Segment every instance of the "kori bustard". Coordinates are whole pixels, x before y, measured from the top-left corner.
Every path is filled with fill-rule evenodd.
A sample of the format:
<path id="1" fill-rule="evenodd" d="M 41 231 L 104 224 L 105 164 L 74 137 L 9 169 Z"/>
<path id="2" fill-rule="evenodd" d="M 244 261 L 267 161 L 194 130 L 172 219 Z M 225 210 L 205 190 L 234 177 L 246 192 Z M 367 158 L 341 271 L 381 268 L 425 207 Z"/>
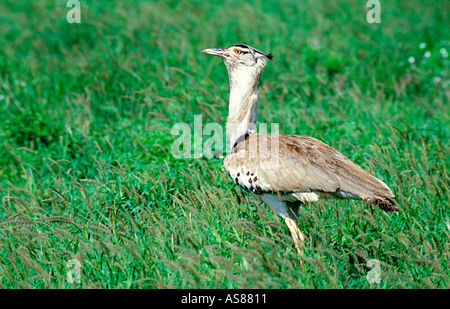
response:
<path id="1" fill-rule="evenodd" d="M 297 224 L 299 207 L 302 203 L 316 201 L 320 198 L 328 197 L 347 198 L 363 200 L 367 204 L 375 204 L 385 211 L 399 211 L 398 207 L 394 202 L 395 196 L 385 183 L 371 175 L 339 152 L 317 139 L 310 137 L 294 135 L 270 135 L 256 133 L 257 109 L 260 75 L 268 60 L 273 60 L 272 55 L 243 44 L 222 48 L 205 49 L 201 52 L 222 58 L 228 71 L 230 92 L 229 99 L 229 112 L 226 129 L 227 137 L 231 151 L 224 159 L 224 166 L 232 180 L 242 188 L 257 195 L 280 216 L 284 219 L 292 235 L 297 250 L 302 254 L 304 237 Z"/>

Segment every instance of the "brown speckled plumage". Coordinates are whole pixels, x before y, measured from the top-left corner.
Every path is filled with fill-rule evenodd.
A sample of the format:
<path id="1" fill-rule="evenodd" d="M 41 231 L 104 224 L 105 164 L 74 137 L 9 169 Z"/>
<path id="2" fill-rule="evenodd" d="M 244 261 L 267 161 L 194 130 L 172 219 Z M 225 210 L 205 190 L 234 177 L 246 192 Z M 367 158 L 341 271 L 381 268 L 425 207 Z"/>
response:
<path id="1" fill-rule="evenodd" d="M 238 172 L 234 180 L 238 185 L 249 191 L 256 193 L 269 193 L 285 195 L 296 193 L 315 193 L 319 196 L 343 198 L 347 195 L 378 206 L 385 211 L 396 211 L 400 209 L 393 203 L 395 197 L 387 185 L 364 170 L 359 166 L 334 149 L 322 142 L 311 137 L 292 135 L 268 135 L 255 133 L 250 135 L 233 149 L 232 153 L 227 156 L 224 161 L 225 169 L 232 175 L 243 167 L 247 168 L 246 176 L 257 175 L 248 179 L 249 186 L 242 182 Z M 249 150 L 249 141 L 255 138 L 256 150 L 256 158 L 252 157 Z M 274 162 L 272 168 L 267 168 L 270 159 Z M 277 149 L 272 149 L 275 144 Z M 266 168 L 261 168 L 264 164 Z"/>

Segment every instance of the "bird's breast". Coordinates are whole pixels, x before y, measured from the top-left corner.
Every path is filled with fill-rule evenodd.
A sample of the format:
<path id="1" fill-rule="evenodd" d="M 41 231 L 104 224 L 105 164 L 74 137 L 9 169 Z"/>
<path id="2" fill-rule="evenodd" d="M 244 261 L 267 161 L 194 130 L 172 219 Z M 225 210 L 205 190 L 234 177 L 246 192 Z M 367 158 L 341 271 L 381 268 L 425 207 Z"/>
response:
<path id="1" fill-rule="evenodd" d="M 320 194 L 313 192 L 277 192 L 272 189 L 269 184 L 264 181 L 264 178 L 258 176 L 257 172 L 249 169 L 244 166 L 236 169 L 227 169 L 228 174 L 233 181 L 240 187 L 245 190 L 256 194 L 260 194 L 273 193 L 279 195 L 280 201 L 293 202 L 299 201 L 302 202 L 313 202 L 318 200 Z"/>
<path id="2" fill-rule="evenodd" d="M 257 171 L 249 169 L 245 166 L 241 166 L 236 168 L 226 168 L 227 172 L 230 177 L 237 185 L 246 190 L 252 192 L 256 193 L 260 193 L 264 191 L 270 191 L 270 186 L 261 179 L 261 175 L 259 177 Z"/>

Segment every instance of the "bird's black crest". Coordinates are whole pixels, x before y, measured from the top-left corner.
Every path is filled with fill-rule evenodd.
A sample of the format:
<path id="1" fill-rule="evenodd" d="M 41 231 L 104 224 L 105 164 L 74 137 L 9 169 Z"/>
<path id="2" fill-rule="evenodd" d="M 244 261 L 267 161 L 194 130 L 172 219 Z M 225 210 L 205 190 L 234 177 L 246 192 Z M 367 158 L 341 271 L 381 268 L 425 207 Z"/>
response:
<path id="1" fill-rule="evenodd" d="M 249 48 L 247 49 L 251 48 L 247 45 L 241 44 L 237 44 L 233 46 L 243 48 Z"/>
<path id="2" fill-rule="evenodd" d="M 257 52 L 265 56 L 270 60 L 273 60 L 273 55 L 270 53 L 265 53 L 258 50 L 250 46 L 243 44 L 237 44 L 232 46 L 243 48 L 252 49 Z"/>

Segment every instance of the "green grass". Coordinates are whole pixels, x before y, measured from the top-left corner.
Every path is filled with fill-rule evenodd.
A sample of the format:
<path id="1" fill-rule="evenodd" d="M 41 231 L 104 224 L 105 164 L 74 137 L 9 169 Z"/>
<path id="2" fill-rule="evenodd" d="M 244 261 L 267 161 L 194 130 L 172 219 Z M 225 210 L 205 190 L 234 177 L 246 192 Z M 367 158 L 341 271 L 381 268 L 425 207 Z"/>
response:
<path id="1" fill-rule="evenodd" d="M 365 1 L 302 1 L 229 1 L 219 4 L 202 1 L 109 1 L 99 5 L 82 0 L 82 24 L 68 24 L 66 1 L 5 1 L 0 4 L 0 165 L 0 288 L 11 288 L 449 288 L 450 221 L 449 206 L 450 115 L 449 110 L 449 58 L 442 55 L 450 50 L 447 1 L 399 1 L 381 2 L 381 24 L 367 24 Z M 203 123 L 216 122 L 224 124 L 227 113 L 228 79 L 222 61 L 199 53 L 203 48 L 227 46 L 236 43 L 246 43 L 275 56 L 262 75 L 259 122 L 280 123 L 280 132 L 308 135 L 324 140 L 391 186 L 403 211 L 389 214 L 356 201 L 334 200 L 305 205 L 301 210 L 299 227 L 307 236 L 304 258 L 298 257 L 287 227 L 270 210 L 234 185 L 223 171 L 221 158 L 175 159 L 170 152 L 172 143 L 178 136 L 170 135 L 171 126 L 182 121 L 193 127 L 194 115 L 202 115 Z M 73 258 L 81 261 L 81 283 L 68 283 L 66 263 Z M 381 261 L 381 284 L 368 283 L 368 260 Z"/>

